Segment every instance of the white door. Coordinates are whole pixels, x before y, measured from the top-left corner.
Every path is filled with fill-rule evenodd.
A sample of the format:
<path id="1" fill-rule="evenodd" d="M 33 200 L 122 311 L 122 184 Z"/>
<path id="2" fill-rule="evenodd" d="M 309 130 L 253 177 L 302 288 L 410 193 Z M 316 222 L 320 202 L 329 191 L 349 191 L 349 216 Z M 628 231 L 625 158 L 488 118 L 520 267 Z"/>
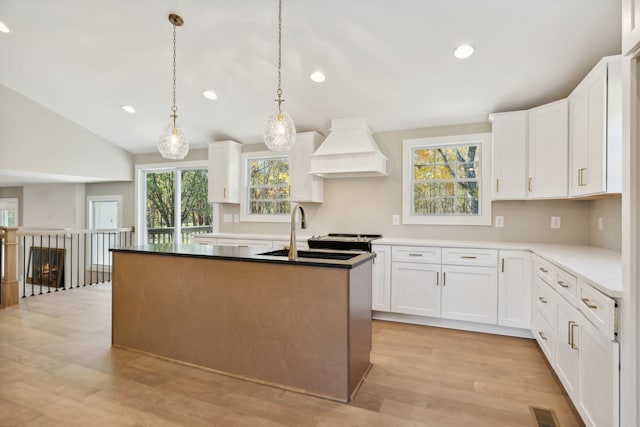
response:
<path id="1" fill-rule="evenodd" d="M 528 329 L 531 327 L 532 310 L 532 266 L 531 253 L 528 251 L 519 251 L 501 250 L 499 251 L 498 298 L 498 325 Z"/>
<path id="2" fill-rule="evenodd" d="M 580 337 L 581 327 L 585 320 L 583 316 L 571 305 L 561 297 L 556 297 L 556 304 L 557 309 L 556 316 L 556 330 L 557 338 L 555 342 L 555 350 L 556 372 L 558 376 L 572 400 L 576 401 L 579 393 L 580 385 L 580 356 L 581 342 Z"/>
<path id="3" fill-rule="evenodd" d="M 442 266 L 443 278 L 442 285 L 442 318 L 494 324 L 497 324 L 497 271 L 494 267 L 450 266 Z"/>
<path id="4" fill-rule="evenodd" d="M 391 308 L 390 299 L 391 301 L 391 273 L 390 269 L 391 251 L 391 246 L 373 245 L 372 250 L 376 256 L 373 261 L 372 282 L 372 310 L 389 312 Z"/>
<path id="5" fill-rule="evenodd" d="M 440 317 L 441 307 L 440 265 L 432 264 L 408 263 L 404 262 L 392 262 L 392 271 L 391 310 L 392 312 L 425 316 Z"/>

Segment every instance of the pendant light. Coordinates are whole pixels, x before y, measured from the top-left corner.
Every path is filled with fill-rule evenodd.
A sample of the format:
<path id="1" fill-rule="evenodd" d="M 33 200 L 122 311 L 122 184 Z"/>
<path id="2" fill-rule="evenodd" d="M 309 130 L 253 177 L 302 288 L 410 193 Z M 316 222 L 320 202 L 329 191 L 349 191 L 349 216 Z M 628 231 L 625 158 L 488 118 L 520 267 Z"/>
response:
<path id="1" fill-rule="evenodd" d="M 170 14 L 168 18 L 173 26 L 173 104 L 171 108 L 172 114 L 170 115 L 171 121 L 161 134 L 158 146 L 160 154 L 165 158 L 175 160 L 183 159 L 189 151 L 189 147 L 188 142 L 183 133 L 177 124 L 176 87 L 176 27 L 182 25 L 184 21 L 181 17 L 175 14 Z"/>
<path id="2" fill-rule="evenodd" d="M 295 142 L 296 132 L 295 126 L 290 116 L 282 108 L 282 104 L 285 100 L 282 96 L 281 82 L 282 22 L 282 0 L 279 0 L 278 19 L 278 80 L 277 97 L 275 101 L 277 105 L 274 111 L 269 117 L 265 123 L 264 136 L 264 141 L 268 148 L 273 151 L 288 151 Z"/>

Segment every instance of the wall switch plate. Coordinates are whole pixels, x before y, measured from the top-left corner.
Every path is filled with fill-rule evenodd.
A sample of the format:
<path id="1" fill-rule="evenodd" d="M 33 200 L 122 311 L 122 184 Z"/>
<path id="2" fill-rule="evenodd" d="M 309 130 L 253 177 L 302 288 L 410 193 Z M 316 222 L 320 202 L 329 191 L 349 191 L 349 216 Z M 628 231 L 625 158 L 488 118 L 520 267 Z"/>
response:
<path id="1" fill-rule="evenodd" d="M 392 215 L 392 224 L 395 225 L 400 225 L 400 215 Z"/>
<path id="2" fill-rule="evenodd" d="M 597 228 L 599 231 L 603 231 L 603 217 L 597 217 Z"/>
<path id="3" fill-rule="evenodd" d="M 239 222 L 239 214 L 233 214 L 233 222 Z"/>
<path id="4" fill-rule="evenodd" d="M 496 216 L 495 219 L 495 226 L 496 228 L 500 228 L 504 227 L 504 216 Z"/>
<path id="5" fill-rule="evenodd" d="M 554 229 L 559 229 L 561 225 L 561 217 L 557 216 L 552 216 L 551 219 L 551 228 Z"/>
<path id="6" fill-rule="evenodd" d="M 233 217 L 232 214 L 224 214 L 223 217 L 223 222 L 231 222 L 233 221 Z"/>

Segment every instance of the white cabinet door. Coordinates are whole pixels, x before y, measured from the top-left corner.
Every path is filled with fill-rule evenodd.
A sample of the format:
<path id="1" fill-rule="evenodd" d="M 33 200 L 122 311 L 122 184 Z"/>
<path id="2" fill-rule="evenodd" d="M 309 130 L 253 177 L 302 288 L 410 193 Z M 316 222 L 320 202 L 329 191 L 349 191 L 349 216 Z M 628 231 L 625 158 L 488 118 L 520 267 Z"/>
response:
<path id="1" fill-rule="evenodd" d="M 323 139 L 321 135 L 316 131 L 296 133 L 296 141 L 288 153 L 289 165 L 290 200 L 298 202 L 317 202 L 319 203 L 323 201 L 323 178 L 319 176 L 310 174 L 310 169 L 311 157 L 315 151 L 320 145 Z"/>
<path id="2" fill-rule="evenodd" d="M 392 312 L 425 316 L 439 317 L 441 312 L 441 306 L 440 265 L 399 262 L 392 262 L 392 275 L 391 308 Z"/>
<path id="3" fill-rule="evenodd" d="M 587 320 L 581 328 L 580 394 L 580 409 L 586 425 L 596 427 L 619 426 L 619 344 L 609 340 Z"/>
<path id="4" fill-rule="evenodd" d="M 581 345 L 580 338 L 581 328 L 586 319 L 570 304 L 561 297 L 556 298 L 556 325 L 555 329 L 556 333 L 555 348 L 555 370 L 567 393 L 573 401 L 577 403 L 580 389 L 580 353 Z"/>
<path id="5" fill-rule="evenodd" d="M 535 309 L 534 316 L 534 326 L 532 331 L 535 338 L 550 364 L 554 366 L 554 347 L 555 333 L 552 325 L 544 315 L 539 311 Z"/>
<path id="6" fill-rule="evenodd" d="M 504 250 L 499 250 L 499 257 L 500 267 L 498 275 L 498 324 L 504 326 L 529 329 L 531 327 L 532 309 L 532 259 L 530 251 Z"/>
<path id="7" fill-rule="evenodd" d="M 492 123 L 492 172 L 493 200 L 512 200 L 525 199 L 526 195 L 527 165 L 527 135 L 528 111 L 514 111 L 516 112 L 497 113 L 490 116 Z"/>
<path id="8" fill-rule="evenodd" d="M 373 261 L 372 282 L 372 310 L 389 312 L 391 309 L 391 247 L 384 245 L 372 245 L 372 251 L 376 256 Z"/>
<path id="9" fill-rule="evenodd" d="M 622 0 L 622 54 L 628 54 L 635 50 L 640 43 L 640 0 Z"/>
<path id="10" fill-rule="evenodd" d="M 568 194 L 568 104 L 567 99 L 558 101 L 529 110 L 528 172 L 527 193 L 529 199 L 566 198 Z"/>
<path id="11" fill-rule="evenodd" d="M 240 203 L 240 186 L 241 144 L 233 141 L 219 141 L 209 143 L 208 160 L 208 201 L 212 203 Z"/>
<path id="12" fill-rule="evenodd" d="M 621 100 L 620 96 L 621 86 L 621 56 L 604 57 L 582 81 L 569 96 L 570 134 L 570 196 L 581 196 L 621 192 Z"/>
<path id="13" fill-rule="evenodd" d="M 456 266 L 444 265 L 442 269 L 443 276 L 442 285 L 442 318 L 493 324 L 497 324 L 497 268 L 487 267 Z"/>

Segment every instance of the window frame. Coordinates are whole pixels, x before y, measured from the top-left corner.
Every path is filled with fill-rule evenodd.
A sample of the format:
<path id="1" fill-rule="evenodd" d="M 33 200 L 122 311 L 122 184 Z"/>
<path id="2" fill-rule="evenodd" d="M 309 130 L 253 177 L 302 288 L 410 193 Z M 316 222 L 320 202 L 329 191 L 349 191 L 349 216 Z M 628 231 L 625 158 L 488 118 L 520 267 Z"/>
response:
<path id="1" fill-rule="evenodd" d="M 492 225 L 491 206 L 491 133 L 477 133 L 473 134 L 443 136 L 403 140 L 402 171 L 402 212 L 403 224 L 442 225 Z M 447 147 L 461 145 L 467 145 L 477 143 L 480 147 L 480 176 L 478 181 L 480 186 L 479 199 L 479 215 L 415 215 L 412 211 L 413 188 L 412 184 L 413 164 L 413 151 L 417 148 L 424 148 L 431 149 L 437 147 Z"/>
<path id="2" fill-rule="evenodd" d="M 290 156 L 287 152 L 258 151 L 260 152 L 246 152 L 241 154 L 241 175 L 240 198 L 240 222 L 279 222 L 286 223 L 290 222 L 290 214 L 252 214 L 247 212 L 248 204 L 248 188 L 249 184 L 248 175 L 248 163 L 252 160 L 284 158 L 287 160 L 288 166 L 290 166 Z M 291 177 L 289 167 L 289 188 L 291 184 L 290 181 Z M 289 203 L 292 204 L 289 195 Z"/>

